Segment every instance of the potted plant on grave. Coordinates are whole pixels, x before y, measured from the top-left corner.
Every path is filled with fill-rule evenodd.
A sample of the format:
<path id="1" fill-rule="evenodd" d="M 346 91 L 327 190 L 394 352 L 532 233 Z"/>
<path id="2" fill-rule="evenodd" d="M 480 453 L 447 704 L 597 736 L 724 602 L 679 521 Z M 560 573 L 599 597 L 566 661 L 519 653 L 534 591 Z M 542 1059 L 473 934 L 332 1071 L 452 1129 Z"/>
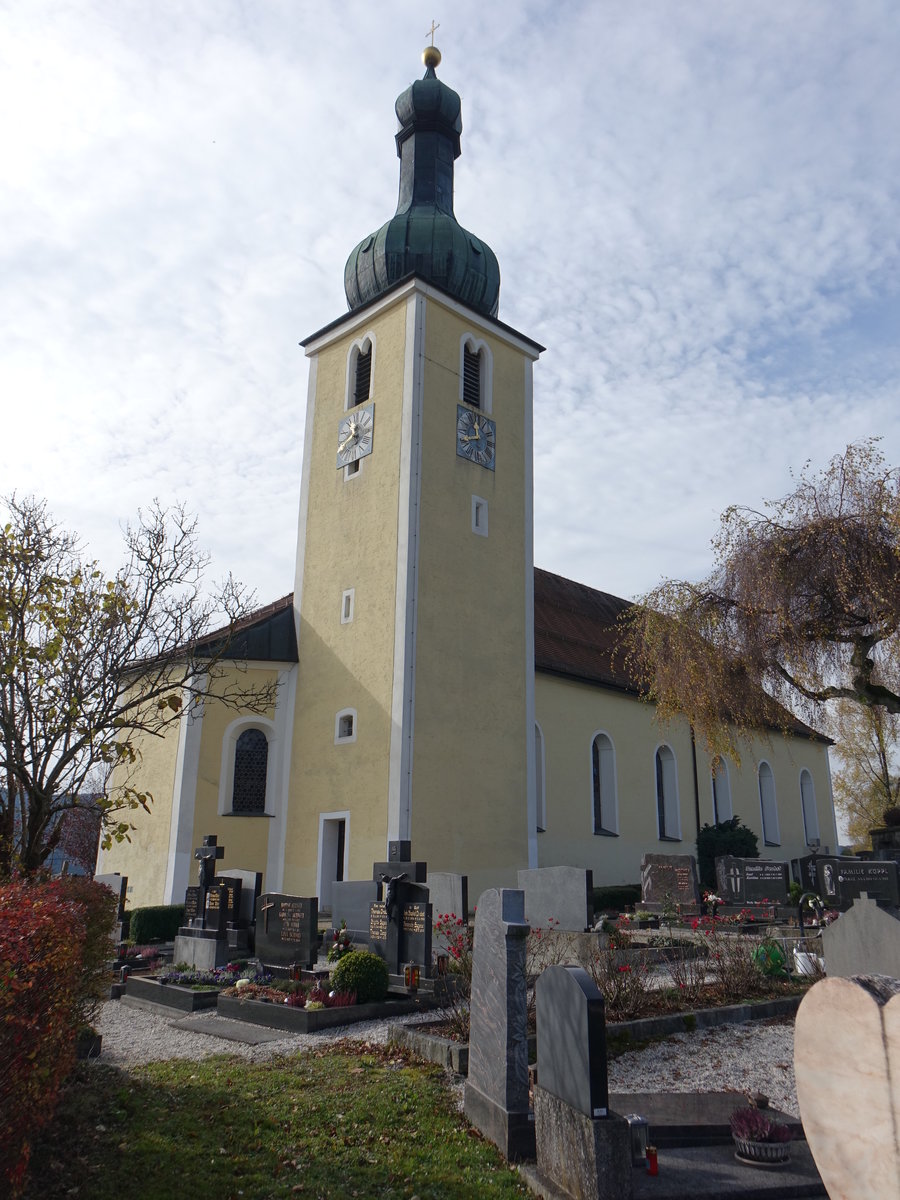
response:
<path id="1" fill-rule="evenodd" d="M 752 1165 L 784 1165 L 790 1161 L 793 1132 L 788 1126 L 776 1120 L 757 1107 L 747 1106 L 735 1110 L 730 1117 L 730 1126 L 737 1160 Z"/>
<path id="2" fill-rule="evenodd" d="M 656 917 L 647 910 L 641 909 L 637 909 L 634 914 L 640 928 L 659 928 L 659 917 Z"/>

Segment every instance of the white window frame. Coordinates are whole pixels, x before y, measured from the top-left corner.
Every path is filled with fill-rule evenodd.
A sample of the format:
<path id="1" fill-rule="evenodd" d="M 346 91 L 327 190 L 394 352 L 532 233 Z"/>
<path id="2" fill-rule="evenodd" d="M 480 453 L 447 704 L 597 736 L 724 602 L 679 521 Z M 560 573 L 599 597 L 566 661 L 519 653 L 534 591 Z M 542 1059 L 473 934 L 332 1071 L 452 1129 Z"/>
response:
<path id="1" fill-rule="evenodd" d="M 799 775 L 799 782 L 801 802 L 801 814 L 803 825 L 805 844 L 809 847 L 821 845 L 814 781 L 808 768 L 802 768 Z M 808 798 L 804 791 L 804 780 L 808 780 L 809 786 L 809 793 Z"/>
<path id="2" fill-rule="evenodd" d="M 319 814 L 319 829 L 317 855 L 317 868 L 316 891 L 317 896 L 323 897 L 327 893 L 327 902 L 322 906 L 330 909 L 331 904 L 330 883 L 327 889 L 323 886 L 323 866 L 326 836 L 326 822 L 345 821 L 344 835 L 343 880 L 349 879 L 349 855 L 351 820 L 349 809 L 340 811 L 323 812 Z"/>
<path id="3" fill-rule="evenodd" d="M 342 591 L 340 614 L 340 623 L 343 625 L 351 623 L 354 619 L 355 599 L 355 587 Z"/>
<path id="4" fill-rule="evenodd" d="M 459 402 L 464 404 L 464 372 L 465 350 L 477 355 L 481 354 L 481 373 L 480 380 L 481 386 L 480 405 L 479 410 L 488 416 L 492 415 L 492 392 L 493 358 L 491 348 L 485 340 L 476 338 L 474 334 L 468 331 L 460 338 L 459 353 Z"/>
<path id="5" fill-rule="evenodd" d="M 547 827 L 546 784 L 546 766 L 545 741 L 542 729 L 539 722 L 535 721 L 534 727 L 535 745 L 535 773 L 536 795 L 536 832 L 545 832 Z"/>
<path id="6" fill-rule="evenodd" d="M 484 499 L 473 494 L 471 498 L 471 523 L 472 533 L 484 537 L 488 537 L 488 502 Z"/>
<path id="7" fill-rule="evenodd" d="M 780 825 L 778 816 L 777 795 L 774 773 L 770 763 L 766 760 L 761 760 L 757 768 L 757 777 L 760 808 L 761 825 L 764 847 L 776 847 L 781 845 Z M 771 821 L 766 821 L 766 807 L 763 784 L 764 777 L 771 785 Z M 774 825 L 774 831 L 771 829 L 770 825 Z"/>
<path id="8" fill-rule="evenodd" d="M 273 816 L 275 812 L 273 756 L 273 749 L 276 739 L 274 721 L 261 716 L 252 715 L 235 718 L 225 729 L 222 740 L 222 750 L 219 775 L 218 816 L 232 815 L 254 819 L 260 816 Z M 233 813 L 234 764 L 237 740 L 244 731 L 255 727 L 265 734 L 268 744 L 265 809 L 263 814 Z"/>
<path id="9" fill-rule="evenodd" d="M 726 760 L 721 758 L 715 770 L 710 773 L 713 823 L 717 824 L 724 820 L 729 820 L 733 818 L 733 802 L 729 768 Z M 717 785 L 717 777 L 724 785 L 725 799 L 727 803 L 727 816 L 722 816 L 722 798 L 720 794 L 722 787 Z"/>
<path id="10" fill-rule="evenodd" d="M 343 480 L 346 483 L 360 478 L 364 468 L 364 464 L 366 456 L 362 458 L 357 459 L 342 468 Z"/>
<path id="11" fill-rule="evenodd" d="M 613 738 L 604 730 L 597 730 L 590 739 L 589 760 L 590 830 L 595 836 L 618 836 L 619 832 L 616 753 Z M 599 746 L 599 753 L 601 814 L 604 822 L 598 829 L 596 821 L 594 778 L 594 747 L 599 737 L 605 739 L 606 745 Z M 607 792 L 611 793 L 607 801 Z"/>
<path id="12" fill-rule="evenodd" d="M 374 397 L 374 387 L 376 360 L 376 339 L 373 331 L 369 330 L 364 334 L 354 340 L 348 350 L 346 372 L 345 405 L 345 411 L 369 402 Z M 367 344 L 371 347 L 371 365 L 368 397 L 359 401 L 355 401 L 356 367 L 357 359 L 360 352 L 364 352 Z"/>
<path id="13" fill-rule="evenodd" d="M 652 761 L 653 771 L 653 789 L 658 829 L 659 841 L 682 841 L 682 835 L 680 813 L 680 798 L 677 757 L 672 747 L 667 743 L 660 743 L 655 748 Z M 662 756 L 664 828 L 660 828 L 659 813 L 659 801 L 657 767 L 657 759 L 661 751 L 667 751 L 670 757 Z M 669 817 L 673 817 L 674 832 L 669 832 Z M 667 778 L 671 784 L 671 789 L 666 786 Z"/>
<path id="14" fill-rule="evenodd" d="M 337 712 L 335 717 L 334 732 L 334 745 L 345 745 L 357 742 L 358 723 L 357 711 L 353 708 L 345 708 Z M 342 736 L 340 732 L 342 718 L 352 717 L 352 734 Z"/>

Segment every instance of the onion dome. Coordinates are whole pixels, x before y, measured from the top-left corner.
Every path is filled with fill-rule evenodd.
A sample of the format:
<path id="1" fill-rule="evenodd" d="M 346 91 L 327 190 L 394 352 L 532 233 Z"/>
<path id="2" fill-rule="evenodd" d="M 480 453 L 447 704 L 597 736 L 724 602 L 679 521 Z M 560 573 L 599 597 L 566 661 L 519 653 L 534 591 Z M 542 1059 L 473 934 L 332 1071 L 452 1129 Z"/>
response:
<path id="1" fill-rule="evenodd" d="M 414 275 L 437 286 L 476 311 L 489 316 L 498 315 L 500 276 L 498 261 L 489 245 L 460 226 L 453 212 L 453 163 L 460 153 L 461 103 L 459 95 L 440 81 L 434 72 L 442 56 L 432 45 L 422 55 L 427 72 L 398 97 L 395 107 L 400 126 L 396 139 L 400 168 L 399 200 L 395 216 L 356 246 L 347 260 L 344 277 L 347 302 L 352 311 L 387 292 L 401 280 Z"/>

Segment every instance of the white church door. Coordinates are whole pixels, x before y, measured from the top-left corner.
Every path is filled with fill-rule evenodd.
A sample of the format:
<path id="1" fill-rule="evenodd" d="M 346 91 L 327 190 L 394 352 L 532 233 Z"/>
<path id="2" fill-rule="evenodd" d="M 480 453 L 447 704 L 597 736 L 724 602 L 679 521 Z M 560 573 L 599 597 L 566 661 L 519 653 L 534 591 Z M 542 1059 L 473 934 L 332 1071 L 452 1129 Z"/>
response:
<path id="1" fill-rule="evenodd" d="M 332 883 L 346 879 L 347 862 L 349 849 L 349 811 L 320 814 L 319 827 L 319 843 L 317 881 L 318 907 L 320 912 L 325 911 L 330 913 L 332 905 Z"/>

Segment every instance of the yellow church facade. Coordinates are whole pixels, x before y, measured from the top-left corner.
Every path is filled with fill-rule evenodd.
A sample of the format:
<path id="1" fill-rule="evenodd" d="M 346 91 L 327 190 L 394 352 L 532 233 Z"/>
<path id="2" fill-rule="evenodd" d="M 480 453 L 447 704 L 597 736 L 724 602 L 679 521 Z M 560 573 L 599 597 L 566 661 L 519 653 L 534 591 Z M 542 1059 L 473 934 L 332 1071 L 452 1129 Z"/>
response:
<path id="1" fill-rule="evenodd" d="M 431 870 L 467 873 L 473 901 L 486 886 L 515 886 L 519 868 L 565 864 L 592 868 L 596 885 L 638 881 L 644 852 L 692 852 L 699 824 L 737 814 L 756 832 L 765 857 L 798 858 L 812 844 L 837 849 L 826 742 L 798 724 L 796 735 L 762 737 L 712 778 L 709 760 L 686 726 L 661 729 L 617 660 L 614 622 L 625 603 L 533 566 L 532 371 L 543 347 L 498 320 L 499 269 L 490 247 L 460 227 L 452 211 L 452 169 L 461 130 L 459 97 L 436 78 L 433 55 L 425 73 L 397 102 L 401 180 L 397 215 L 353 250 L 344 273 L 350 312 L 304 341 L 309 372 L 294 591 L 245 620 L 224 669 L 278 682 L 275 704 L 264 714 L 238 713 L 215 699 L 216 680 L 202 709 L 187 710 L 171 736 L 143 747 L 141 786 L 154 796 L 151 813 L 137 813 L 132 840 L 101 853 L 98 871 L 128 874 L 131 906 L 179 902 L 193 876 L 193 849 L 210 833 L 226 848 L 222 866 L 263 871 L 263 890 L 315 896 L 327 911 L 334 880 L 371 878 L 372 862 L 385 860 L 389 841 L 407 841 Z"/>

